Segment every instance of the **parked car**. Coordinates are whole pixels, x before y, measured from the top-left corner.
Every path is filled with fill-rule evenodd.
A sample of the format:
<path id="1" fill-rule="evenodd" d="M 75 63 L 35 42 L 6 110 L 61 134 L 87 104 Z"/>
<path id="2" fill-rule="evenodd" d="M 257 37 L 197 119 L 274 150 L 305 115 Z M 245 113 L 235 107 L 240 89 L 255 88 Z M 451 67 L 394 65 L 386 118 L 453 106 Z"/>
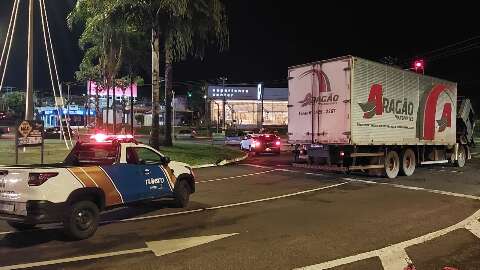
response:
<path id="1" fill-rule="evenodd" d="M 227 131 L 225 138 L 225 144 L 228 145 L 240 145 L 240 144 L 244 137 L 252 133 L 249 131 L 238 130 L 234 130 L 232 131 Z"/>
<path id="2" fill-rule="evenodd" d="M 3 136 L 1 135 L 6 134 L 10 132 L 10 128 L 5 126 L 0 126 L 0 136 Z"/>
<path id="3" fill-rule="evenodd" d="M 174 135 L 175 139 L 192 139 L 196 137 L 196 131 L 194 130 L 181 130 L 176 134 Z"/>
<path id="4" fill-rule="evenodd" d="M 44 132 L 44 135 L 46 139 L 59 139 L 60 137 L 61 130 L 60 127 L 54 127 L 52 128 L 46 128 Z M 68 130 L 69 130 L 67 126 L 63 126 L 64 134 L 68 140 L 69 136 L 71 136 L 72 140 L 77 138 L 77 131 L 73 129 L 70 126 L 70 134 Z"/>

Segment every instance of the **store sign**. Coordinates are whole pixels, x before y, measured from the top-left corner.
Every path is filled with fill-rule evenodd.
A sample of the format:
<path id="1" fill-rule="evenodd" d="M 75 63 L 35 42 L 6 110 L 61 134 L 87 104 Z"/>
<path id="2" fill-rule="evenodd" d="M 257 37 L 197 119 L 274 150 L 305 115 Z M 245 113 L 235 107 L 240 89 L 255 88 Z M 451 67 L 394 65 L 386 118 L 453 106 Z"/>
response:
<path id="1" fill-rule="evenodd" d="M 226 99 L 233 100 L 231 99 L 240 100 L 257 100 L 257 87 L 227 87 L 223 88 L 222 86 L 208 86 L 208 97 L 215 99 Z"/>
<path id="2" fill-rule="evenodd" d="M 124 88 L 119 87 L 115 87 L 115 93 L 116 97 L 130 97 L 133 91 L 133 97 L 137 97 L 137 84 L 131 84 L 131 85 Z M 107 94 L 107 90 L 95 82 L 91 81 L 87 81 L 87 95 L 95 96 L 98 90 L 98 95 L 102 96 L 106 96 Z M 108 92 L 110 96 L 113 96 L 114 91 L 111 87 Z"/>
<path id="3" fill-rule="evenodd" d="M 43 144 L 43 135 L 44 127 L 42 121 L 29 121 L 25 120 L 20 123 L 17 128 L 16 141 L 17 147 L 30 146 L 38 146 Z"/>

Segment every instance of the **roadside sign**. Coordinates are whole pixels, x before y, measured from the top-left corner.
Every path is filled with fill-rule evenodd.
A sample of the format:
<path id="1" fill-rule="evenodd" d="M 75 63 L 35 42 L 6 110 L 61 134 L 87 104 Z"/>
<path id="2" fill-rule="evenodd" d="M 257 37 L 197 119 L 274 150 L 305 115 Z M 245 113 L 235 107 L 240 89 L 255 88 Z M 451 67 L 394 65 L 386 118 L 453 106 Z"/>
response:
<path id="1" fill-rule="evenodd" d="M 44 126 L 43 121 L 24 120 L 17 125 L 15 144 L 16 144 L 16 164 L 18 164 L 18 147 L 30 147 L 41 146 L 41 163 L 43 163 L 44 141 Z"/>
<path id="2" fill-rule="evenodd" d="M 28 121 L 26 120 L 21 122 L 18 126 L 17 131 L 17 147 L 30 146 L 40 146 L 43 142 L 43 133 L 44 127 L 42 121 Z"/>

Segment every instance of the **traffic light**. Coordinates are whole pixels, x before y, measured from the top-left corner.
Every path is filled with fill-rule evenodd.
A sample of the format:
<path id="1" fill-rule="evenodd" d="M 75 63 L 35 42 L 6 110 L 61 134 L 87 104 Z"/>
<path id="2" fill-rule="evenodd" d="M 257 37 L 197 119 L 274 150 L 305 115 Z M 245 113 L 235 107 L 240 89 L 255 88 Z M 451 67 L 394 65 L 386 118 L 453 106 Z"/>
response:
<path id="1" fill-rule="evenodd" d="M 425 63 L 423 59 L 418 59 L 413 62 L 413 69 L 415 72 L 424 74 Z"/>
<path id="2" fill-rule="evenodd" d="M 188 98 L 191 98 L 192 97 L 192 93 L 193 92 L 189 91 L 187 93 Z"/>

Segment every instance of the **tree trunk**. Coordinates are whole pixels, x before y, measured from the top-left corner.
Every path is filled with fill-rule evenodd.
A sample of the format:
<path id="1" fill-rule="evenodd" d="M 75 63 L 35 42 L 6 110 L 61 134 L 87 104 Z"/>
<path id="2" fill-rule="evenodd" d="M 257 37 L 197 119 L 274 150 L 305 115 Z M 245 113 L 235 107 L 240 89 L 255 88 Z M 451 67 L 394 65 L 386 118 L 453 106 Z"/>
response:
<path id="1" fill-rule="evenodd" d="M 110 88 L 108 81 L 106 84 L 106 90 L 107 88 L 106 95 L 106 130 L 106 134 L 109 134 L 109 109 L 110 105 L 109 94 L 109 86 Z"/>
<path id="2" fill-rule="evenodd" d="M 166 53 L 165 62 L 165 98 L 166 96 L 165 103 L 165 126 L 166 124 L 165 133 L 165 137 L 163 145 L 166 146 L 173 146 L 172 139 L 172 96 L 173 86 L 172 88 L 173 82 L 173 68 L 169 50 L 165 47 L 165 55 Z"/>
<path id="3" fill-rule="evenodd" d="M 159 124 L 160 106 L 160 81 L 159 74 L 160 76 L 159 67 L 160 69 L 159 61 L 160 51 L 159 40 L 159 36 L 155 32 L 155 30 L 152 30 L 152 125 L 150 142 L 152 147 L 159 150 L 160 142 L 159 136 L 160 130 Z"/>
<path id="4" fill-rule="evenodd" d="M 113 116 L 112 114 L 113 125 L 113 129 L 112 133 L 115 134 L 116 134 L 116 97 L 115 86 L 115 82 L 114 84 L 112 79 L 112 86 L 113 90 L 112 97 L 112 110 Z"/>

